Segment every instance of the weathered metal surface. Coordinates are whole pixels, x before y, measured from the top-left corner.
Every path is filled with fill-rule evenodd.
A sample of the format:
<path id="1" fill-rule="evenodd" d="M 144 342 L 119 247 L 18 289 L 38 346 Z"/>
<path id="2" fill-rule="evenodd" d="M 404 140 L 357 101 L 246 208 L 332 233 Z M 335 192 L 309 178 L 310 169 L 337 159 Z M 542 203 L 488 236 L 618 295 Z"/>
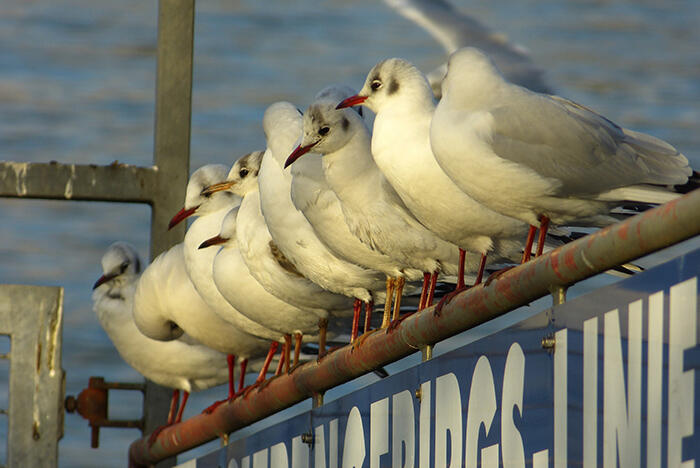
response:
<path id="1" fill-rule="evenodd" d="M 114 201 L 148 203 L 158 195 L 157 172 L 156 167 L 140 167 L 116 163 L 107 166 L 52 163 L 38 163 L 0 162 L 0 197 L 89 201 Z"/>
<path id="2" fill-rule="evenodd" d="M 57 467 L 57 444 L 63 433 L 63 414 L 64 372 L 61 366 L 61 350 L 63 298 L 63 288 L 53 287 L 0 285 L 0 334 L 9 335 L 11 348 L 9 380 L 9 425 L 7 461 L 9 467 L 32 466 Z"/>
<path id="3" fill-rule="evenodd" d="M 548 294 L 552 288 L 568 286 L 601 272 L 700 234 L 700 189 L 681 198 L 585 237 L 511 270 L 489 285 L 481 285 L 461 293 L 442 309 L 442 314 L 436 318 L 433 307 L 409 316 L 393 333 L 377 332 L 369 335 L 362 345 L 354 349 L 347 346 L 328 355 L 319 363 L 311 362 L 299 367 L 291 374 L 271 379 L 263 389 L 223 405 L 213 414 L 200 415 L 164 430 L 150 447 L 144 438 L 136 441 L 130 446 L 130 466 L 143 466 L 192 448 L 240 428 L 374 369 L 409 355 L 426 345 L 430 345 L 499 316 Z"/>
<path id="4" fill-rule="evenodd" d="M 151 259 L 184 239 L 185 224 L 168 231 L 169 220 L 184 202 L 187 181 L 189 174 L 191 108 L 194 38 L 194 0 L 159 0 L 158 29 L 154 148 L 154 163 L 158 170 L 157 189 L 151 204 Z M 143 407 L 144 431 L 150 433 L 167 420 L 171 390 L 147 381 Z M 174 466 L 175 462 L 174 458 L 159 463 L 158 467 Z"/>

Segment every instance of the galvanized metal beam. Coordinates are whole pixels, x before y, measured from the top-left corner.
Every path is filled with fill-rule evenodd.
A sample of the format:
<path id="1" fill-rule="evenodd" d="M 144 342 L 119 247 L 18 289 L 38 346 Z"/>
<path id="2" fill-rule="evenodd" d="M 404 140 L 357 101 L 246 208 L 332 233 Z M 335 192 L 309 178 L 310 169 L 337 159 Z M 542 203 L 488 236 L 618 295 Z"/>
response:
<path id="1" fill-rule="evenodd" d="M 7 456 L 8 466 L 28 466 L 57 467 L 58 441 L 63 435 L 63 414 L 64 372 L 61 366 L 61 350 L 63 299 L 63 288 L 56 287 L 0 285 L 0 334 L 10 335 L 11 353 L 9 379 L 9 431 L 7 443 L 8 451 Z"/>
<path id="2" fill-rule="evenodd" d="M 52 163 L 16 162 L 0 162 L 0 197 L 35 199 L 47 199 L 89 201 L 106 201 L 144 203 L 150 203 L 159 195 L 158 170 L 154 167 L 141 167 L 115 163 L 106 166 Z"/>
<path id="3" fill-rule="evenodd" d="M 195 0 L 160 0 L 159 4 L 154 142 L 154 163 L 159 174 L 156 193 L 152 200 L 151 225 L 151 259 L 175 244 L 183 240 L 185 231 L 184 223 L 168 231 L 168 222 L 184 202 L 190 162 L 191 96 L 192 92 Z M 170 390 L 147 381 L 143 407 L 144 430 L 147 434 L 167 420 L 168 405 Z M 159 463 L 158 467 L 174 466 L 175 462 L 174 458 Z"/>
<path id="4" fill-rule="evenodd" d="M 274 378 L 262 389 L 223 405 L 211 414 L 203 414 L 161 431 L 153 445 L 149 445 L 145 437 L 132 443 L 129 450 L 130 466 L 141 467 L 200 445 L 222 435 L 227 434 L 372 370 L 414 353 L 418 349 L 435 343 L 497 317 L 550 293 L 551 288 L 565 287 L 604 271 L 700 234 L 700 189 L 681 198 L 585 237 L 511 270 L 490 284 L 472 288 L 458 295 L 443 308 L 440 316 L 435 316 L 434 308 L 425 309 L 407 318 L 390 334 L 380 331 L 370 335 L 357 349 L 347 346 L 329 354 L 319 363 L 314 361 L 300 366 L 291 374 Z"/>

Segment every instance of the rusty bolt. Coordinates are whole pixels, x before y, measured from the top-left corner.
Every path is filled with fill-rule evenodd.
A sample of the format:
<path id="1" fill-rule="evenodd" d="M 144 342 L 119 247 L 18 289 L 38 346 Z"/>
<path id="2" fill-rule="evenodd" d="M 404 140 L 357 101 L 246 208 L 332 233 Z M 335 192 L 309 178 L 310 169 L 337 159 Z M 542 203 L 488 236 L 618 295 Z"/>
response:
<path id="1" fill-rule="evenodd" d="M 309 444 L 307 445 L 313 446 L 314 442 L 314 437 L 313 433 L 310 432 L 301 434 L 301 439 L 302 443 Z"/>

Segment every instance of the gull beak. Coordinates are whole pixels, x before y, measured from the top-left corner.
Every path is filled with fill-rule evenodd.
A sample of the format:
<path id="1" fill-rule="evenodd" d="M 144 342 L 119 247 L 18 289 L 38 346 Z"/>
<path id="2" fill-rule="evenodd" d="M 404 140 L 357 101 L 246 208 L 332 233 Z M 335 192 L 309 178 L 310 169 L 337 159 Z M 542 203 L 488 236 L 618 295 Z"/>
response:
<path id="1" fill-rule="evenodd" d="M 222 237 L 218 235 L 204 241 L 199 245 L 198 249 L 203 249 L 212 246 L 221 244 L 226 242 L 230 239 L 228 238 Z"/>
<path id="2" fill-rule="evenodd" d="M 287 159 L 285 163 L 284 168 L 286 168 L 290 165 L 300 157 L 310 151 L 312 147 L 316 145 L 319 142 L 315 142 L 308 145 L 303 146 L 299 145 L 290 155 Z"/>
<path id="3" fill-rule="evenodd" d="M 92 289 L 94 290 L 100 286 L 101 285 L 109 281 L 118 276 L 115 272 L 110 274 L 106 274 L 101 276 L 94 284 Z"/>
<path id="4" fill-rule="evenodd" d="M 369 97 L 365 96 L 356 95 L 349 97 L 339 103 L 336 107 L 336 109 L 340 109 L 354 106 L 362 104 Z"/>
<path id="5" fill-rule="evenodd" d="M 211 185 L 205 188 L 201 193 L 205 196 L 209 196 L 217 192 L 227 190 L 235 185 L 235 181 L 226 181 Z"/>
<path id="6" fill-rule="evenodd" d="M 170 222 L 168 228 L 169 230 L 193 214 L 197 210 L 198 206 L 188 209 L 183 208 L 177 213 L 173 217 Z"/>

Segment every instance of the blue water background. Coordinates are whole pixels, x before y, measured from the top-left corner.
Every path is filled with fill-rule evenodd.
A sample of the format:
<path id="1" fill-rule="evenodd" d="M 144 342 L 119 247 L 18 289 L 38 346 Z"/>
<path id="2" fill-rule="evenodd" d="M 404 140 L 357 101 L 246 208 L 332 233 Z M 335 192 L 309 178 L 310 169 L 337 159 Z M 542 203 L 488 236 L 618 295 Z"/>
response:
<path id="1" fill-rule="evenodd" d="M 157 6 L 156 1 L 5 0 L 0 7 L 0 159 L 22 161 L 108 164 L 115 160 L 129 164 L 150 165 L 152 160 Z M 265 108 L 276 100 L 288 100 L 304 108 L 316 92 L 329 83 L 343 82 L 359 88 L 368 70 L 379 60 L 396 55 L 410 60 L 427 72 L 444 60 L 442 49 L 423 31 L 376 1 L 201 1 L 197 3 L 192 132 L 192 169 L 209 162 L 230 164 L 238 157 L 265 144 L 260 122 Z M 557 93 L 591 107 L 624 126 L 660 137 L 672 143 L 700 169 L 700 2 L 693 0 L 592 0 L 460 1 L 458 6 L 528 48 Z M 138 375 L 122 363 L 91 311 L 90 286 L 100 274 L 99 260 L 105 248 L 115 240 L 129 240 L 147 257 L 150 213 L 147 206 L 2 199 L 0 203 L 0 283 L 55 285 L 66 287 L 63 366 L 67 371 L 66 393 L 78 394 L 92 374 L 116 381 L 138 381 Z M 104 429 L 99 450 L 90 450 L 87 423 L 75 415 L 66 415 L 65 437 L 60 444 L 60 467 L 125 466 L 128 444 L 139 435 L 135 430 Z M 113 396 L 114 417 L 133 417 L 138 414 L 139 398 Z M 222 387 L 192 398 L 187 417 L 226 392 Z M 6 407 L 7 364 L 0 361 L 0 407 Z M 6 418 L 0 415 L 0 463 L 4 462 Z M 611 280 L 598 277 L 577 289 L 581 293 Z M 673 255 L 668 252 L 640 262 L 649 266 Z M 695 241 L 673 250 L 677 252 L 699 244 Z M 1 338 L 0 351 L 7 348 L 7 339 Z"/>

